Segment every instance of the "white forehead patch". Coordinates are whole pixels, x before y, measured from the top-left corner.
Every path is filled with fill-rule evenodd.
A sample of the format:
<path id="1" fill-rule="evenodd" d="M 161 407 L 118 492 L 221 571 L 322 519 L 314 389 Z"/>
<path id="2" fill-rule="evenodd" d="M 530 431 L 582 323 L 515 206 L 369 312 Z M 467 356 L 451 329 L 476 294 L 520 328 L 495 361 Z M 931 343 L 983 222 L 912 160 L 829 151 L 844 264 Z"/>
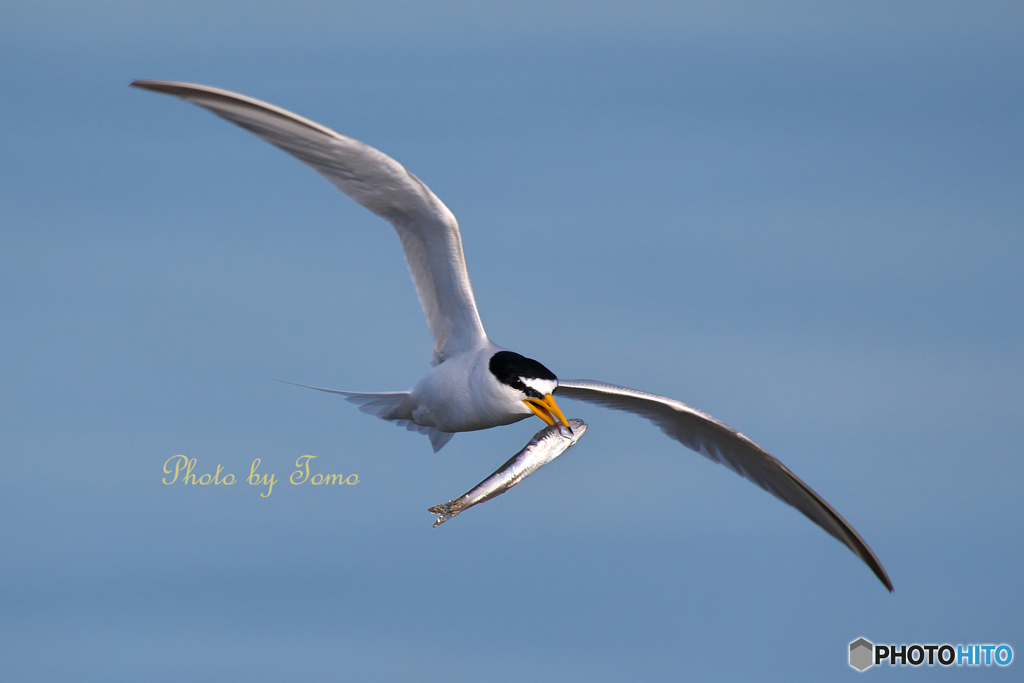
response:
<path id="1" fill-rule="evenodd" d="M 520 377 L 520 380 L 527 386 L 544 395 L 552 393 L 557 386 L 557 381 L 545 379 Z"/>

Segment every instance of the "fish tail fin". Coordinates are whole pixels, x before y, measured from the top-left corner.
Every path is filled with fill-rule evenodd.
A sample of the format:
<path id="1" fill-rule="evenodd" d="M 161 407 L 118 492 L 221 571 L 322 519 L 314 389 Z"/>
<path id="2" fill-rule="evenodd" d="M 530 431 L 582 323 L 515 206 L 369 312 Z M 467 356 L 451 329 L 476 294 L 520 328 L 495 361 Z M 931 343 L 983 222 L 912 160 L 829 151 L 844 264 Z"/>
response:
<path id="1" fill-rule="evenodd" d="M 461 512 L 462 507 L 456 499 L 451 501 L 428 508 L 428 512 L 438 515 L 437 520 L 433 523 L 433 528 L 435 528 L 449 519 L 457 515 Z"/>

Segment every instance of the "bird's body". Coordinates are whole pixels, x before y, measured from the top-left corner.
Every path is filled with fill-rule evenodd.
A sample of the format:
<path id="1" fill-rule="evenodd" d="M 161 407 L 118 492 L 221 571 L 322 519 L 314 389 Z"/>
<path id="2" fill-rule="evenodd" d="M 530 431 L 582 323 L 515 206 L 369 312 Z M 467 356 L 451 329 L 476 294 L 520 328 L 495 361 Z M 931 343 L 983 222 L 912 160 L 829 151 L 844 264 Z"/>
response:
<path id="1" fill-rule="evenodd" d="M 456 433 L 502 426 L 536 415 L 549 424 L 569 425 L 552 395 L 556 394 L 644 416 L 680 443 L 729 468 L 799 510 L 859 556 L 891 592 L 892 586 L 881 563 L 856 531 L 818 495 L 764 449 L 732 428 L 676 400 L 591 380 L 560 380 L 541 363 L 495 345 L 486 335 L 473 296 L 456 218 L 422 181 L 384 153 L 279 107 L 239 94 L 207 86 L 169 81 L 134 81 L 134 86 L 178 96 L 246 129 L 299 159 L 364 207 L 388 221 L 398 233 L 413 281 L 435 341 L 431 370 L 409 391 L 370 393 L 314 388 L 344 395 L 366 412 L 428 436 L 436 452 Z"/>
<path id="2" fill-rule="evenodd" d="M 432 368 L 410 391 L 407 400 L 402 404 L 400 419 L 408 419 L 419 425 L 448 433 L 475 431 L 511 424 L 530 417 L 534 414 L 523 402 L 523 393 L 498 380 L 489 368 L 492 357 L 506 350 L 489 342 L 480 348 L 458 353 Z M 549 394 L 556 388 L 552 386 L 545 393 Z"/>

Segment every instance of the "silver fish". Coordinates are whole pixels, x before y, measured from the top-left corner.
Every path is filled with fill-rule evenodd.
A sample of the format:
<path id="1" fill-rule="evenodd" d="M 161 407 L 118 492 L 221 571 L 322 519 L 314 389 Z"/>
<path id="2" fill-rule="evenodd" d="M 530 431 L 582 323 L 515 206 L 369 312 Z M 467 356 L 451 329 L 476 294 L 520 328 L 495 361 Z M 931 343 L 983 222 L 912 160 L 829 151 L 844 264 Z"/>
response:
<path id="1" fill-rule="evenodd" d="M 471 490 L 459 498 L 428 508 L 429 512 L 438 515 L 434 528 L 472 506 L 486 501 L 505 492 L 544 465 L 552 461 L 577 442 L 587 430 L 586 423 L 578 419 L 569 419 L 570 430 L 558 424 L 548 426 L 536 433 L 526 446 L 491 475 Z"/>

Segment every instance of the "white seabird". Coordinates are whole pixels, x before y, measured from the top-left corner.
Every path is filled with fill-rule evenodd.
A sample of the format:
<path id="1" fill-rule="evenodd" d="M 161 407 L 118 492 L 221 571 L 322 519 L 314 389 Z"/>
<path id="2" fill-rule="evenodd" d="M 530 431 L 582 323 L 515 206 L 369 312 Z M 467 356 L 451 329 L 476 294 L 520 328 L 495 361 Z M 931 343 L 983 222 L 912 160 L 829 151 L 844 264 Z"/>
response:
<path id="1" fill-rule="evenodd" d="M 435 342 L 431 370 L 409 391 L 367 393 L 313 388 L 343 395 L 363 411 L 427 435 L 436 452 L 457 433 L 511 424 L 535 414 L 547 423 L 569 425 L 552 395 L 589 402 L 645 417 L 672 438 L 713 461 L 722 464 L 800 511 L 861 558 L 891 592 L 893 587 L 882 564 L 857 532 L 823 499 L 772 455 L 746 436 L 706 414 L 673 399 L 592 380 L 562 380 L 540 363 L 498 346 L 487 337 L 478 312 L 468 276 L 457 219 L 423 182 L 390 157 L 367 145 L 286 110 L 240 94 L 203 85 L 161 80 L 136 80 L 132 86 L 178 96 L 240 126 L 301 160 L 358 203 L 389 222 L 396 231 Z"/>

